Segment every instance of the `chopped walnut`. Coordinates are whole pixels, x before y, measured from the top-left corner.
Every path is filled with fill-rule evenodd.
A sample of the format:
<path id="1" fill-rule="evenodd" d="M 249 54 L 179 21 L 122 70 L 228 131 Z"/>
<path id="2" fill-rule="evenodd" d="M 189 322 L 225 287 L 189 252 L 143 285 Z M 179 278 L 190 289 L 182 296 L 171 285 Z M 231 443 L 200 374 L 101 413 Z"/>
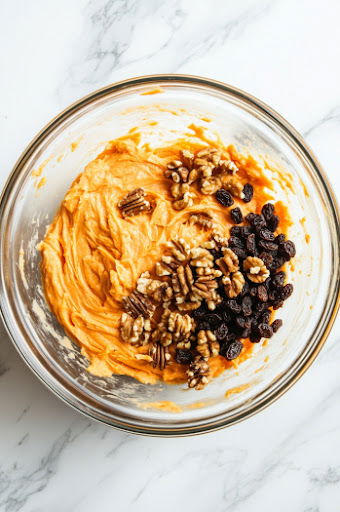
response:
<path id="1" fill-rule="evenodd" d="M 172 358 L 168 350 L 168 348 L 158 343 L 154 343 L 150 348 L 150 355 L 152 359 L 154 368 L 158 367 L 160 370 L 164 370 L 168 361 Z"/>
<path id="2" fill-rule="evenodd" d="M 136 287 L 137 291 L 149 297 L 153 300 L 158 303 L 171 300 L 173 294 L 172 289 L 167 282 L 165 282 L 150 278 L 149 272 L 144 272 L 137 281 Z"/>
<path id="3" fill-rule="evenodd" d="M 177 344 L 177 348 L 185 349 L 189 349 L 191 346 L 190 336 L 192 331 L 194 327 L 194 321 L 188 314 L 182 315 L 178 313 L 171 312 L 168 318 L 168 330 L 172 333 L 173 341 Z"/>
<path id="4" fill-rule="evenodd" d="M 187 296 L 191 290 L 194 280 L 192 271 L 189 265 L 184 265 L 186 266 L 181 265 L 177 268 L 176 272 L 172 273 L 171 280 L 172 287 L 177 304 L 185 302 Z"/>
<path id="5" fill-rule="evenodd" d="M 222 234 L 217 231 L 214 231 L 211 238 L 215 243 L 217 247 L 218 248 L 223 249 L 228 247 L 228 238 L 223 236 Z"/>
<path id="6" fill-rule="evenodd" d="M 237 178 L 231 177 L 226 181 L 225 186 L 227 189 L 232 195 L 241 199 L 242 199 L 246 198 L 243 192 L 243 185 Z"/>
<path id="7" fill-rule="evenodd" d="M 182 150 L 181 153 L 181 159 L 182 163 L 189 171 L 192 170 L 193 166 L 193 163 L 195 155 L 191 151 L 187 150 Z"/>
<path id="8" fill-rule="evenodd" d="M 174 236 L 171 241 L 169 245 L 171 249 L 171 253 L 174 258 L 179 262 L 183 262 L 184 261 L 189 257 L 190 251 L 190 247 L 189 245 L 184 239 L 177 236 Z"/>
<path id="9" fill-rule="evenodd" d="M 184 209 L 193 205 L 192 194 L 189 192 L 185 192 L 182 199 L 179 199 L 173 202 L 173 206 L 175 210 L 180 210 Z"/>
<path id="10" fill-rule="evenodd" d="M 176 183 L 186 183 L 188 179 L 189 173 L 189 169 L 183 165 L 183 162 L 179 160 L 175 160 L 167 164 L 167 169 L 164 174 L 166 178 L 170 178 Z"/>
<path id="11" fill-rule="evenodd" d="M 188 378 L 188 388 L 196 388 L 196 390 L 202 390 L 209 381 L 210 368 L 207 359 L 199 355 L 195 357 L 194 361 L 191 363 L 187 372 Z"/>
<path id="12" fill-rule="evenodd" d="M 138 188 L 129 193 L 119 202 L 117 206 L 121 211 L 123 218 L 128 217 L 136 215 L 142 212 L 151 210 L 151 206 L 150 202 L 145 199 L 146 192 L 142 188 Z"/>
<path id="13" fill-rule="evenodd" d="M 214 265 L 214 258 L 212 254 L 207 249 L 200 247 L 196 248 L 191 249 L 190 254 L 191 258 L 190 259 L 190 264 L 195 267 L 213 267 Z"/>
<path id="14" fill-rule="evenodd" d="M 243 268 L 247 275 L 248 279 L 255 283 L 261 283 L 265 281 L 269 277 L 270 273 L 266 266 L 264 264 L 263 260 L 257 257 L 248 256 L 243 263 Z"/>
<path id="15" fill-rule="evenodd" d="M 223 257 L 217 260 L 216 259 L 216 263 L 226 277 L 231 272 L 235 272 L 239 270 L 239 261 L 237 256 L 231 249 L 227 248 L 226 248 L 223 253 Z"/>
<path id="16" fill-rule="evenodd" d="M 213 176 L 208 177 L 204 177 L 200 180 L 199 187 L 201 193 L 205 195 L 209 195 L 213 194 L 222 187 L 222 183 L 219 177 Z"/>
<path id="17" fill-rule="evenodd" d="M 197 337 L 197 346 L 196 348 L 200 355 L 206 358 L 213 357 L 218 355 L 220 346 L 213 332 L 209 330 L 199 330 Z"/>
<path id="18" fill-rule="evenodd" d="M 180 263 L 171 256 L 167 256 L 166 255 L 162 256 L 161 261 L 156 263 L 156 273 L 158 277 L 170 276 L 177 268 L 180 264 Z"/>
<path id="19" fill-rule="evenodd" d="M 239 169 L 235 163 L 231 160 L 220 160 L 220 161 L 216 170 L 217 173 L 223 173 L 221 174 L 230 173 L 233 175 L 237 173 Z"/>
<path id="20" fill-rule="evenodd" d="M 229 298 L 234 298 L 238 296 L 242 291 L 245 283 L 245 280 L 243 274 L 239 271 L 238 271 L 231 273 L 230 276 L 224 276 L 222 280 L 226 294 Z"/>
<path id="21" fill-rule="evenodd" d="M 214 223 L 210 214 L 205 212 L 201 212 L 190 215 L 189 220 L 189 224 L 193 225 L 195 224 L 205 229 L 212 229 L 215 227 L 215 223 Z"/>
<path id="22" fill-rule="evenodd" d="M 155 305 L 151 302 L 149 298 L 136 290 L 129 295 L 123 298 L 122 303 L 124 310 L 128 313 L 133 317 L 136 318 L 140 315 L 149 319 L 153 314 L 155 310 Z"/>
<path id="23" fill-rule="evenodd" d="M 201 305 L 201 301 L 191 301 L 187 300 L 187 301 L 183 303 L 177 304 L 178 309 L 183 312 L 192 311 L 196 309 Z"/>
<path id="24" fill-rule="evenodd" d="M 171 196 L 175 199 L 180 199 L 184 197 L 184 194 L 188 194 L 189 192 L 189 184 L 185 183 L 176 183 L 172 185 L 170 189 Z"/>
<path id="25" fill-rule="evenodd" d="M 137 318 L 133 318 L 132 316 L 127 313 L 123 313 L 121 317 L 120 324 L 120 332 L 122 340 L 129 343 L 137 345 L 143 345 L 148 343 L 150 335 L 151 327 L 150 319 L 146 319 L 142 316 L 138 316 Z"/>

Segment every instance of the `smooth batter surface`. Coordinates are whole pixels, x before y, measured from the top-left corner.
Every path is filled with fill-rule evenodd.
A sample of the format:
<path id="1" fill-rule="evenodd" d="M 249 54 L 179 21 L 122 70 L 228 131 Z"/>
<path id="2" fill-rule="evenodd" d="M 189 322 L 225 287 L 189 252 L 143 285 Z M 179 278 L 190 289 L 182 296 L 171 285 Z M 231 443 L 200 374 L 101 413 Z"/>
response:
<path id="1" fill-rule="evenodd" d="M 194 207 L 176 212 L 172 207 L 172 199 L 169 192 L 169 181 L 162 176 L 167 162 L 177 157 L 180 149 L 200 150 L 204 143 L 198 131 L 194 140 L 180 140 L 170 146 L 153 150 L 138 147 L 138 134 L 111 142 L 106 150 L 87 166 L 83 173 L 74 181 L 66 195 L 56 216 L 39 248 L 42 256 L 42 271 L 46 296 L 52 310 L 69 336 L 79 344 L 83 353 L 89 360 L 89 371 L 99 376 L 109 376 L 113 373 L 129 375 L 145 383 L 154 383 L 160 378 L 167 382 L 181 382 L 186 380 L 186 367 L 173 361 L 162 371 L 145 361 L 135 359 L 135 353 L 148 353 L 148 346 L 137 348 L 120 340 L 119 323 L 122 312 L 121 299 L 133 290 L 141 273 L 151 269 L 164 252 L 167 242 L 175 233 L 186 239 L 192 245 L 196 245 L 210 235 L 185 222 L 193 211 L 208 211 L 220 225 L 222 231 L 228 237 L 230 225 L 228 210 L 222 208 L 213 196 L 204 196 L 195 190 Z M 232 147 L 228 147 L 229 154 L 240 168 L 238 175 L 242 183 L 250 182 L 255 187 L 254 199 L 248 204 L 241 203 L 243 212 L 256 211 L 272 196 L 264 191 L 264 187 L 270 190 L 271 184 L 264 175 L 262 169 L 252 157 L 243 157 Z M 152 199 L 154 210 L 134 217 L 123 219 L 117 207 L 119 200 L 128 192 L 138 187 L 144 188 Z M 210 360 L 212 375 L 216 376 L 229 366 L 236 365 L 250 355 L 252 344 L 246 340 L 241 356 L 235 361 L 228 361 L 220 355 Z"/>

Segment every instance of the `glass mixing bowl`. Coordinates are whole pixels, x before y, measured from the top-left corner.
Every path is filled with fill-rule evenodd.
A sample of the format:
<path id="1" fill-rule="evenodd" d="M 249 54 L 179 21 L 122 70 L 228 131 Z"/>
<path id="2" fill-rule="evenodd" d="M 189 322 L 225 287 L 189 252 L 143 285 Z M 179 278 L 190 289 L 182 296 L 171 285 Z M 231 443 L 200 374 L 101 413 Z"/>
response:
<path id="1" fill-rule="evenodd" d="M 110 425 L 133 432 L 158 435 L 185 435 L 208 431 L 232 424 L 253 415 L 282 395 L 304 372 L 317 356 L 331 328 L 339 303 L 339 222 L 336 200 L 319 164 L 299 134 L 273 110 L 255 98 L 228 85 L 197 77 L 170 75 L 137 78 L 111 85 L 82 99 L 65 110 L 38 134 L 19 159 L 3 191 L 0 208 L 1 250 L 1 309 L 4 322 L 16 347 L 28 365 L 52 391 L 66 402 L 87 415 Z M 285 324 L 271 341 L 261 347 L 256 346 L 253 356 L 236 368 L 227 371 L 201 391 L 186 389 L 186 385 L 144 385 L 128 377 L 99 378 L 86 372 L 87 363 L 74 343 L 67 337 L 49 309 L 44 297 L 39 266 L 40 256 L 36 247 L 54 216 L 63 197 L 73 180 L 104 146 L 106 141 L 122 135 L 137 126 L 142 131 L 142 138 L 156 145 L 188 130 L 190 122 L 219 133 L 224 142 L 233 143 L 255 155 L 262 155 L 289 173 L 295 192 L 286 197 L 294 223 L 290 235 L 297 247 L 295 270 L 290 277 L 295 286 L 295 292 L 279 313 Z M 168 401 L 177 404 L 170 408 Z"/>

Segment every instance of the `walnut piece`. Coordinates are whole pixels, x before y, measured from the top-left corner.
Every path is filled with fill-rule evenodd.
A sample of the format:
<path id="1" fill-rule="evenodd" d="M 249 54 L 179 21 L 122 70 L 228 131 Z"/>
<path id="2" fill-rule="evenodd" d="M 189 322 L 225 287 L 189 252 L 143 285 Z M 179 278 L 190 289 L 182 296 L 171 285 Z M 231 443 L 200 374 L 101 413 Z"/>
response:
<path id="1" fill-rule="evenodd" d="M 151 206 L 150 202 L 145 199 L 146 192 L 142 188 L 138 188 L 129 193 L 119 202 L 117 206 L 121 211 L 123 218 L 132 216 L 137 215 L 142 212 L 151 210 Z"/>
<path id="2" fill-rule="evenodd" d="M 190 215 L 189 220 L 189 224 L 193 225 L 197 225 L 205 229 L 212 229 L 215 227 L 215 223 L 214 223 L 210 214 L 205 212 L 201 212 Z"/>
<path id="3" fill-rule="evenodd" d="M 243 263 L 243 268 L 247 275 L 248 279 L 255 283 L 261 283 L 265 281 L 269 277 L 270 273 L 266 266 L 264 264 L 263 260 L 257 257 L 248 256 Z"/>
<path id="4" fill-rule="evenodd" d="M 123 309 L 133 317 L 136 318 L 139 316 L 142 316 L 146 318 L 150 318 L 153 314 L 155 310 L 155 305 L 151 302 L 149 298 L 136 290 L 128 296 L 124 297 L 122 301 Z"/>
<path id="5" fill-rule="evenodd" d="M 214 194 L 218 190 L 221 188 L 222 184 L 221 180 L 219 177 L 215 176 L 206 176 L 208 177 L 204 177 L 200 180 L 199 187 L 200 192 L 205 195 L 209 195 Z"/>
<path id="6" fill-rule="evenodd" d="M 239 261 L 237 256 L 231 249 L 227 248 L 223 250 L 223 257 L 217 260 L 216 259 L 216 263 L 226 277 L 231 272 L 235 272 L 239 270 Z"/>
<path id="7" fill-rule="evenodd" d="M 209 381 L 210 368 L 207 359 L 199 355 L 198 354 L 190 365 L 187 372 L 188 380 L 188 388 L 194 388 L 197 390 L 202 390 Z"/>
<path id="8" fill-rule="evenodd" d="M 192 194 L 189 192 L 185 192 L 182 198 L 183 199 L 179 199 L 173 202 L 173 206 L 175 210 L 180 210 L 184 209 L 193 205 Z"/>
<path id="9" fill-rule="evenodd" d="M 194 280 L 192 270 L 188 264 L 184 266 L 180 265 L 172 275 L 171 278 L 171 282 L 173 291 L 177 304 L 184 303 L 187 296 L 191 290 Z"/>
<path id="10" fill-rule="evenodd" d="M 195 267 L 213 267 L 214 265 L 214 258 L 212 254 L 207 249 L 200 247 L 195 248 L 191 249 L 190 254 L 190 264 Z"/>
<path id="11" fill-rule="evenodd" d="M 196 348 L 200 355 L 205 358 L 213 357 L 218 355 L 220 346 L 213 332 L 209 330 L 200 330 L 197 335 L 197 346 Z"/>
<path id="12" fill-rule="evenodd" d="M 135 345 L 143 345 L 148 343 L 150 335 L 151 327 L 150 319 L 146 319 L 142 316 L 138 316 L 137 318 L 133 318 L 132 316 L 127 313 L 123 313 L 121 317 L 120 324 L 120 331 L 121 337 L 123 341 L 128 342 Z"/>
<path id="13" fill-rule="evenodd" d="M 152 359 L 154 368 L 158 367 L 160 370 L 164 370 L 168 361 L 172 358 L 168 350 L 168 348 L 158 343 L 155 343 L 151 345 L 150 350 L 150 356 Z"/>
<path id="14" fill-rule="evenodd" d="M 237 271 L 232 273 L 231 272 L 230 276 L 224 276 L 222 280 L 226 294 L 231 299 L 236 297 L 242 292 L 245 282 L 245 280 L 243 274 L 239 271 Z"/>
<path id="15" fill-rule="evenodd" d="M 237 178 L 233 177 L 231 177 L 226 181 L 224 185 L 226 188 L 232 195 L 241 199 L 242 199 L 246 198 L 243 192 L 243 185 Z"/>

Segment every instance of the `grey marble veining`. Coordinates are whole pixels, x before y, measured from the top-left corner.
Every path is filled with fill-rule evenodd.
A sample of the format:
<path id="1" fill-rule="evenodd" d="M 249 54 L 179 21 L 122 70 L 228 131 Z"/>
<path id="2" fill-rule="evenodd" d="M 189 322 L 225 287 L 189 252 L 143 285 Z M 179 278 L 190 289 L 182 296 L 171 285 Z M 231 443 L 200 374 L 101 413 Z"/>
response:
<path id="1" fill-rule="evenodd" d="M 131 436 L 84 418 L 57 399 L 43 386 L 23 363 L 0 325 L 0 512 L 91 512 L 95 510 L 142 511 L 249 512 L 340 512 L 340 324 L 338 320 L 320 356 L 303 378 L 277 402 L 258 415 L 232 428 L 200 437 L 164 440 Z M 201 75 L 228 82 L 257 96 L 278 110 L 304 135 L 327 172 L 338 196 L 340 192 L 340 32 L 338 28 L 340 5 L 336 0 L 315 0 L 296 2 L 292 0 L 246 0 L 239 2 L 228 0 L 144 0 L 73 0 L 23 2 L 2 0 L 0 4 L 0 186 L 4 182 L 19 154 L 41 126 L 71 102 L 108 83 L 143 74 L 176 72 Z"/>

